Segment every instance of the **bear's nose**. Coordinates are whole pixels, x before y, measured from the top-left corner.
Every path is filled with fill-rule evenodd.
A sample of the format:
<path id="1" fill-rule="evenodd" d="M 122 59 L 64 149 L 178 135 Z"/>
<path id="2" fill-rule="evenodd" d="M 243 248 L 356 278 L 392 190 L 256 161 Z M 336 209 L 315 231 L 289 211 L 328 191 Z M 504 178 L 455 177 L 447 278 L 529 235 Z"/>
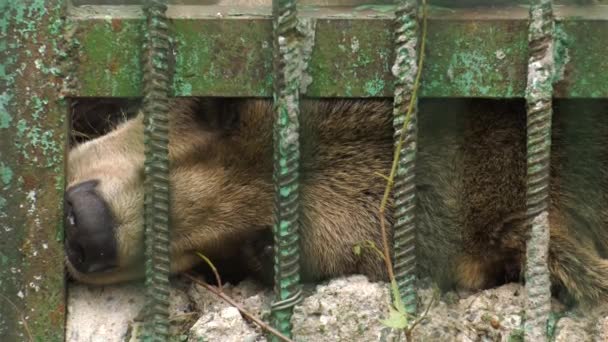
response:
<path id="1" fill-rule="evenodd" d="M 114 232 L 115 222 L 109 207 L 102 197 L 96 192 L 97 180 L 90 180 L 75 185 L 67 189 L 65 195 L 65 224 L 66 238 L 65 247 L 68 260 L 77 271 L 84 273 L 98 272 L 117 267 L 117 255 L 116 240 Z"/>

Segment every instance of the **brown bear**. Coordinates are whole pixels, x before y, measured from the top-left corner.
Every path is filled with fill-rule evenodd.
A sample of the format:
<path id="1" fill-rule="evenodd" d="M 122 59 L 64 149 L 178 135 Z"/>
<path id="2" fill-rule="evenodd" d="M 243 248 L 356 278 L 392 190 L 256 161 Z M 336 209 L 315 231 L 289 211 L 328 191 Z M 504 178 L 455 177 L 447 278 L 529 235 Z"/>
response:
<path id="1" fill-rule="evenodd" d="M 444 289 L 456 287 L 479 289 L 521 279 L 525 262 L 526 228 L 525 220 L 526 122 L 523 101 L 421 101 L 416 175 L 417 199 L 417 258 L 419 277 L 431 277 Z M 268 246 L 272 243 L 270 231 L 273 222 L 272 147 L 273 105 L 269 99 L 208 99 L 178 98 L 170 105 L 171 221 L 172 272 L 181 273 L 202 261 L 195 253 L 200 251 L 213 261 L 240 260 L 255 272 L 272 269 Z M 302 274 L 305 282 L 361 272 L 373 280 L 387 279 L 383 261 L 374 253 L 355 254 L 353 247 L 368 239 L 381 246 L 378 210 L 386 183 L 382 176 L 389 172 L 393 154 L 392 102 L 387 99 L 306 99 L 301 101 L 300 241 Z M 66 199 L 66 241 L 67 269 L 76 280 L 93 284 L 108 284 L 140 278 L 143 274 L 143 176 L 144 154 L 142 114 L 138 114 L 104 135 L 77 145 L 69 153 Z M 567 155 L 582 156 L 588 143 L 568 147 L 560 138 L 560 120 L 556 115 L 553 135 L 550 221 L 551 237 L 549 263 L 553 283 L 576 299 L 589 302 L 608 299 L 608 234 L 605 211 L 594 210 L 605 196 L 606 186 L 586 186 L 599 196 L 582 196 L 576 191 L 600 177 L 607 168 L 561 168 Z M 606 138 L 599 136 L 594 146 L 606 146 Z M 386 222 L 393 222 L 389 211 Z"/>

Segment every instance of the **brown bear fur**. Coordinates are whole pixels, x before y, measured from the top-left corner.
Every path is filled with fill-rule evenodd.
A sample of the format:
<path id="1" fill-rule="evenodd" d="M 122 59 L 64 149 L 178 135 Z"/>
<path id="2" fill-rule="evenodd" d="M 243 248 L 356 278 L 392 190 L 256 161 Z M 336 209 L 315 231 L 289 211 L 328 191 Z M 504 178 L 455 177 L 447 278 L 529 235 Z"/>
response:
<path id="1" fill-rule="evenodd" d="M 431 102 L 420 108 L 417 168 L 418 269 L 421 276 L 431 276 L 443 289 L 457 286 L 478 289 L 520 279 L 525 261 L 526 229 L 525 225 L 526 125 L 523 102 L 476 101 L 460 110 Z M 273 220 L 272 151 L 272 101 L 259 99 L 176 99 L 171 106 L 170 149 L 172 197 L 172 266 L 174 273 L 188 270 L 201 260 L 194 253 L 200 251 L 213 260 L 228 260 L 246 257 L 254 272 L 262 272 L 263 265 L 256 264 L 256 253 L 264 249 Z M 300 201 L 301 263 L 304 280 L 311 281 L 352 273 L 362 273 L 374 280 L 385 279 L 386 273 L 382 261 L 372 252 L 355 255 L 353 246 L 369 239 L 381 247 L 378 211 L 385 185 L 382 175 L 389 173 L 393 146 L 392 110 L 391 101 L 378 99 L 354 100 L 323 99 L 301 101 L 301 190 Z M 554 285 L 562 287 L 577 300 L 592 301 L 608 299 L 608 233 L 604 212 L 596 211 L 598 198 L 604 199 L 606 187 L 586 186 L 599 195 L 587 197 L 576 193 L 582 184 L 593 184 L 589 178 L 603 175 L 605 164 L 594 169 L 582 167 L 569 173 L 561 168 L 565 151 L 576 156 L 585 144 L 568 147 L 560 138 L 560 122 L 556 116 L 553 135 L 550 222 L 551 226 L 550 269 Z M 119 248 L 119 268 L 103 274 L 81 274 L 67 264 L 73 276 L 83 282 L 105 284 L 134 279 L 142 276 L 143 127 L 140 115 L 120 125 L 110 133 L 75 147 L 69 154 L 68 186 L 92 179 L 100 180 L 97 191 L 109 204 L 119 224 L 115 232 Z M 593 143 L 605 147 L 605 139 Z"/>

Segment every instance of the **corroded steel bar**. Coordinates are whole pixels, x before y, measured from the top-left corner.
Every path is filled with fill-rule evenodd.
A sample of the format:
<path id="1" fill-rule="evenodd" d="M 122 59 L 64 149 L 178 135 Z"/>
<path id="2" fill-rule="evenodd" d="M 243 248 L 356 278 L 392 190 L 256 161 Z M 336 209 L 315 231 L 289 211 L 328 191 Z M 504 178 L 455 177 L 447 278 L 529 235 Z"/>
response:
<path id="1" fill-rule="evenodd" d="M 273 133 L 274 147 L 274 165 L 273 178 L 275 195 L 274 206 L 275 222 L 273 226 L 275 258 L 275 299 L 272 305 L 272 323 L 276 329 L 287 336 L 291 336 L 291 325 L 290 320 L 294 305 L 301 300 L 299 256 L 298 214 L 299 208 L 299 166 L 300 156 L 299 133 L 299 97 L 300 77 L 299 66 L 301 58 L 300 41 L 301 37 L 297 29 L 296 0 L 273 0 L 274 32 L 273 44 L 274 52 L 274 97 L 276 114 Z"/>
<path id="2" fill-rule="evenodd" d="M 66 60 L 63 31 L 66 9 L 64 0 L 42 0 L 38 1 L 0 1 L 0 341 L 64 341 L 65 291 L 63 233 L 63 205 L 65 152 L 67 147 L 68 111 L 65 99 L 59 95 L 65 74 L 62 64 L 74 64 Z"/>
<path id="3" fill-rule="evenodd" d="M 548 254 L 550 234 L 548 218 L 552 109 L 553 78 L 554 72 L 553 44 L 554 20 L 551 0 L 534 0 L 530 8 L 528 76 L 526 92 L 527 110 L 527 213 L 530 226 L 530 236 L 527 242 L 526 264 L 526 291 L 527 295 L 526 310 L 525 339 L 529 341 L 546 340 L 546 328 L 550 311 L 550 282 L 548 266 Z"/>
<path id="4" fill-rule="evenodd" d="M 145 127 L 144 132 L 145 151 L 144 206 L 144 214 L 146 253 L 146 265 L 145 270 L 148 298 L 143 336 L 145 340 L 156 341 L 167 341 L 169 332 L 169 309 L 170 237 L 169 219 L 170 215 L 169 168 L 168 153 L 168 99 L 170 92 L 170 80 L 168 66 L 169 43 L 168 22 L 165 16 L 166 5 L 164 0 L 153 0 L 144 7 L 147 18 L 147 29 L 144 50 L 144 98 L 143 107 Z"/>
<path id="5" fill-rule="evenodd" d="M 396 78 L 393 113 L 394 117 L 394 136 L 396 149 L 398 148 L 400 140 L 403 139 L 393 188 L 394 212 L 393 242 L 394 270 L 400 293 L 404 303 L 409 313 L 415 313 L 417 303 L 415 287 L 415 271 L 416 267 L 415 246 L 416 235 L 415 212 L 416 205 L 415 166 L 417 143 L 417 113 L 416 105 L 411 109 L 410 120 L 404 133 L 403 128 L 413 92 L 417 72 L 418 52 L 417 0 L 400 0 L 395 16 L 395 62 L 392 69 L 393 74 Z"/>

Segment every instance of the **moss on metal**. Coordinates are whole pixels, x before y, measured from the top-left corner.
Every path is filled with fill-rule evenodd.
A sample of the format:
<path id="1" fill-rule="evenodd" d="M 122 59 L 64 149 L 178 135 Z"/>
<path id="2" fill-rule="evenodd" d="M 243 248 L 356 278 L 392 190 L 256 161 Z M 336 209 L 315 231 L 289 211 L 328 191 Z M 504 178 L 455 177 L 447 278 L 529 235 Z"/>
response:
<path id="1" fill-rule="evenodd" d="M 562 70 L 562 78 L 555 86 L 555 97 L 596 98 L 608 98 L 608 75 L 600 70 L 608 70 L 608 59 L 604 57 L 608 55 L 608 44 L 606 32 L 608 32 L 608 17 L 603 21 L 587 21 L 577 18 L 567 21 L 557 22 L 557 28 L 561 38 L 559 42 L 563 45 L 562 54 L 555 57 L 568 58 L 561 62 Z"/>
<path id="2" fill-rule="evenodd" d="M 87 95 L 94 96 L 99 96 L 103 94 L 120 94 L 120 96 L 142 96 L 141 50 L 139 46 L 143 45 L 143 28 L 144 22 L 140 20 L 113 20 L 109 18 L 102 20 L 89 20 L 85 28 L 77 22 L 78 27 L 74 39 L 83 44 L 78 54 L 79 64 L 76 75 L 77 89 L 88 89 Z"/>
<path id="3" fill-rule="evenodd" d="M 458 9 L 448 10 L 435 7 L 430 11 L 427 62 L 423 72 L 422 97 L 485 97 L 504 98 L 523 97 L 526 83 L 527 48 L 527 9 L 519 6 L 508 12 L 503 11 Z M 174 51 L 176 72 L 174 82 L 176 95 L 207 96 L 272 96 L 271 37 L 270 13 L 262 9 L 249 12 L 232 8 L 213 8 L 199 7 L 190 18 L 182 18 L 178 13 L 172 22 L 176 38 Z M 308 88 L 307 97 L 361 97 L 392 96 L 393 88 L 390 64 L 393 59 L 392 42 L 391 12 L 377 6 L 359 6 L 355 12 L 304 6 L 301 11 L 303 17 L 316 19 L 315 43 L 308 71 L 314 81 Z M 104 20 L 102 12 L 93 19 L 79 14 L 77 39 L 82 43 L 81 60 L 77 72 L 80 83 L 76 91 L 83 96 L 140 96 L 139 49 L 143 20 L 137 16 Z M 608 55 L 608 10 L 603 6 L 589 6 L 578 8 L 561 8 L 558 12 L 558 23 L 564 38 L 561 47 L 569 58 L 563 60 L 563 78 L 556 86 L 556 97 L 587 97 L 600 98 L 608 96 L 608 74 L 596 72 L 608 66 L 608 62 L 603 56 Z"/>
<path id="4" fill-rule="evenodd" d="M 63 249 L 61 240 L 62 214 L 64 155 L 67 128 L 65 117 L 67 111 L 62 100 L 58 99 L 61 80 L 57 77 L 60 73 L 55 64 L 61 58 L 60 54 L 63 2 L 59 0 L 4 1 L 0 6 L 0 63 L 0 90 L 0 197 L 0 229 L 2 236 L 0 245 L 0 341 L 34 340 L 39 341 L 64 341 L 65 298 L 64 285 Z"/>
<path id="5" fill-rule="evenodd" d="M 311 62 L 309 71 L 315 81 L 309 86 L 307 95 L 312 96 L 384 96 L 391 92 L 393 77 L 390 73 L 390 67 L 393 61 L 392 42 L 392 21 L 374 21 L 375 25 L 370 25 L 371 21 L 357 21 L 349 19 L 325 19 L 317 21 L 317 30 L 315 46 L 311 58 Z"/>
<path id="6" fill-rule="evenodd" d="M 180 20 L 174 21 L 176 62 L 176 72 L 174 80 L 174 84 L 176 95 L 193 95 L 203 88 L 208 95 L 221 95 L 229 93 L 235 96 L 259 96 L 268 95 L 272 87 L 272 52 L 271 35 L 272 29 L 270 21 L 261 23 L 248 19 L 241 19 L 238 23 L 220 20 L 206 21 L 203 26 L 198 20 Z"/>
<path id="7" fill-rule="evenodd" d="M 496 97 L 515 97 L 523 95 L 526 83 L 527 33 L 527 25 L 525 21 L 514 20 L 506 21 L 450 21 L 440 24 L 436 19 L 429 23 L 427 58 L 423 75 L 422 96 L 447 96 Z"/>

